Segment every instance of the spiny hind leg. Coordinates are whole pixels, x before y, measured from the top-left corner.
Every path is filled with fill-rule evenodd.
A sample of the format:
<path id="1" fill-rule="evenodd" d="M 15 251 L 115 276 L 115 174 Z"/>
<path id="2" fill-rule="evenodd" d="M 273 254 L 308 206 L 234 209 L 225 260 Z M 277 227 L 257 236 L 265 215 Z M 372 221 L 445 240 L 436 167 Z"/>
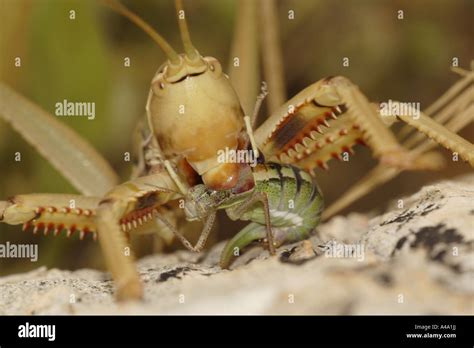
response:
<path id="1" fill-rule="evenodd" d="M 400 174 L 402 170 L 397 168 L 388 168 L 380 163 L 365 175 L 365 176 L 356 183 L 338 199 L 323 211 L 322 217 L 324 221 L 329 218 L 378 187 L 391 180 Z M 444 126 L 454 134 L 473 121 L 474 109 L 474 105 L 471 105 L 469 108 L 451 118 Z M 426 139 L 420 143 L 416 142 L 418 135 L 416 132 L 403 143 L 409 148 L 409 144 L 417 144 L 410 152 L 416 156 L 425 155 L 424 158 L 429 159 L 435 153 L 427 151 L 431 151 L 438 143 Z M 467 154 L 471 157 L 470 164 L 472 161 L 472 155 Z M 472 144 L 466 145 L 472 148 Z"/>
<path id="2" fill-rule="evenodd" d="M 338 76 L 327 80 L 322 86 L 319 95 L 315 96 L 315 101 L 324 103 L 339 98 L 338 103 L 342 103 L 346 105 L 348 114 L 352 122 L 360 127 L 364 142 L 370 147 L 373 152 L 375 157 L 380 159 L 381 163 L 401 169 L 413 170 L 420 169 L 433 169 L 426 159 L 409 153 L 407 149 L 400 144 L 394 134 L 387 128 L 394 120 L 384 120 L 374 105 L 370 103 L 363 93 L 359 89 L 356 85 L 346 78 Z"/>
<path id="3" fill-rule="evenodd" d="M 445 92 L 429 106 L 424 111 L 425 114 L 430 116 L 434 120 L 439 123 L 446 124 L 450 119 L 454 118 L 474 103 L 474 61 L 472 61 L 471 71 L 458 68 L 452 70 L 461 75 L 461 79 L 457 81 Z M 397 135 L 399 139 L 406 139 L 410 133 L 413 133 L 414 128 L 409 125 L 405 125 Z M 417 135 L 414 140 L 422 140 L 422 135 L 416 132 Z M 412 148 L 411 144 L 403 144 Z"/>
<path id="4" fill-rule="evenodd" d="M 474 145 L 442 125 L 438 123 L 428 116 L 421 112 L 419 114 L 416 118 L 409 115 L 401 114 L 396 115 L 397 118 L 410 125 L 433 140 L 438 144 L 455 153 L 459 154 L 460 157 L 474 167 Z M 394 102 L 395 106 L 399 102 Z M 472 115 L 468 118 L 472 119 Z"/>
<path id="5" fill-rule="evenodd" d="M 343 96 L 349 106 L 348 110 L 354 120 L 365 125 L 361 128 L 367 133 L 369 145 L 373 137 L 371 145 L 375 153 L 383 146 L 395 147 L 394 136 L 390 132 L 383 133 L 375 120 L 378 119 L 380 124 L 382 119 L 389 123 L 397 119 L 401 120 L 444 147 L 459 154 L 460 157 L 474 167 L 474 148 L 473 144 L 459 136 L 445 127 L 437 121 L 449 121 L 449 113 L 443 114 L 441 108 L 452 98 L 457 97 L 449 104 L 459 112 L 459 107 L 467 108 L 474 98 L 472 82 L 474 78 L 474 72 L 458 69 L 457 72 L 464 77 L 461 81 L 439 98 L 441 102 L 436 104 L 436 108 L 430 107 L 428 111 L 439 109 L 439 114 L 436 121 L 419 110 L 403 107 L 401 102 L 392 102 L 393 107 L 401 111 L 393 115 L 383 116 L 374 107 L 370 108 L 367 100 L 360 91 L 345 78 L 337 78 L 334 83 L 339 94 Z M 402 151 L 395 150 L 393 157 L 387 148 L 382 150 L 382 162 L 387 161 L 395 167 L 402 169 L 417 169 L 418 165 L 422 169 L 430 164 L 425 161 L 428 156 L 423 157 L 412 152 L 407 154 L 405 149 L 408 144 L 404 144 Z M 392 135 L 389 139 L 384 139 L 388 134 Z M 471 120 L 474 115 L 466 116 Z M 376 112 L 369 112 L 369 108 Z M 382 144 L 388 141 L 388 145 Z M 388 152 L 389 158 L 385 157 Z M 409 160 L 400 157 L 401 155 Z M 460 91 L 465 88 L 464 92 Z"/>
<path id="6" fill-rule="evenodd" d="M 300 92 L 283 105 L 264 122 L 255 132 L 255 139 L 266 159 L 295 165 L 310 171 L 317 166 L 327 168 L 326 162 L 334 158 L 339 158 L 343 152 L 351 153 L 353 146 L 357 143 L 365 143 L 372 151 L 374 156 L 385 164 L 402 169 L 434 169 L 426 165 L 427 161 L 421 161 L 418 157 L 411 154 L 401 145 L 380 116 L 378 109 L 374 107 L 352 82 L 343 77 L 333 77 L 318 81 Z"/>
<path id="7" fill-rule="evenodd" d="M 425 110 L 426 115 L 432 113 L 432 119 L 443 124 L 445 128 L 454 133 L 456 133 L 474 121 L 474 95 L 473 90 L 474 72 L 466 72 L 462 78 L 452 86 L 439 98 Z M 322 220 L 326 220 L 381 185 L 396 177 L 401 171 L 395 168 L 388 169 L 380 164 L 368 173 L 323 212 Z M 435 142 L 430 141 L 417 132 L 409 136 L 403 141 L 403 145 L 419 155 L 430 150 L 436 146 Z M 408 135 L 408 131 L 414 129 L 407 124 L 399 133 L 400 137 Z"/>

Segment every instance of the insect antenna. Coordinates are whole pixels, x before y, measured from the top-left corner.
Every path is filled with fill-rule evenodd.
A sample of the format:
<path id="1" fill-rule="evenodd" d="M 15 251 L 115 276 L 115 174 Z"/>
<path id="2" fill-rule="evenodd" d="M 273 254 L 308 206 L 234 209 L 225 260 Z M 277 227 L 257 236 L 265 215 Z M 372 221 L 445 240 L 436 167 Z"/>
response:
<path id="1" fill-rule="evenodd" d="M 183 6 L 182 0 L 175 0 L 175 4 L 176 8 L 178 21 L 181 37 L 186 55 L 190 58 L 193 59 L 197 58 L 199 55 L 196 49 L 192 44 L 185 16 L 185 12 Z"/>
<path id="2" fill-rule="evenodd" d="M 170 61 L 174 64 L 178 64 L 180 62 L 180 58 L 176 52 L 166 40 L 155 30 L 147 23 L 137 15 L 131 11 L 125 6 L 117 0 L 101 0 L 102 2 L 116 12 L 122 15 L 139 27 L 153 39 L 160 47 L 166 55 Z"/>
<path id="3" fill-rule="evenodd" d="M 246 127 L 246 129 L 249 139 L 245 145 L 245 148 L 247 148 L 249 140 L 251 145 L 255 158 L 259 158 L 259 153 L 258 149 L 257 144 L 254 137 L 253 130 L 262 103 L 265 98 L 268 94 L 267 85 L 263 80 L 261 88 L 261 93 L 257 96 L 257 100 L 254 109 L 252 117 L 248 116 L 249 115 L 244 116 L 244 120 Z"/>

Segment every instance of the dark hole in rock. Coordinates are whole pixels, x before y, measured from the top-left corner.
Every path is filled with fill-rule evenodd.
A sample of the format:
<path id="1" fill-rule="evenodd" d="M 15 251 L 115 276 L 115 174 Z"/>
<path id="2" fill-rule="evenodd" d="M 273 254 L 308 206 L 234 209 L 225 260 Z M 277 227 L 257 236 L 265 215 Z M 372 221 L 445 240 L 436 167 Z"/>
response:
<path id="1" fill-rule="evenodd" d="M 190 270 L 190 268 L 188 267 L 177 267 L 177 268 L 161 273 L 159 279 L 158 278 L 157 282 L 162 282 L 166 281 L 170 278 L 175 278 L 180 279 L 182 278 L 181 275 L 185 275 L 186 274 L 185 272 Z"/>
<path id="2" fill-rule="evenodd" d="M 287 263 L 295 265 L 301 265 L 307 262 L 308 261 L 312 260 L 318 256 L 317 253 L 315 256 L 308 258 L 303 259 L 295 260 L 290 259 L 290 256 L 295 252 L 298 247 L 296 246 L 292 248 L 284 251 L 280 254 L 279 261 L 283 263 Z"/>
<path id="3" fill-rule="evenodd" d="M 375 280 L 381 284 L 389 287 L 393 285 L 394 283 L 393 277 L 388 273 L 380 273 L 375 276 Z"/>

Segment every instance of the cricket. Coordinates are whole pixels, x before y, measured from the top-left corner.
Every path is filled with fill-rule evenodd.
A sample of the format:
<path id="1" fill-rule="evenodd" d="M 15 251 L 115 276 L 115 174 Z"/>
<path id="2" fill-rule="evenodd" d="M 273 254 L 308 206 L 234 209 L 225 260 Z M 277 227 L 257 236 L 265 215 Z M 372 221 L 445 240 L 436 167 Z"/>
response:
<path id="1" fill-rule="evenodd" d="M 0 223 L 21 225 L 23 230 L 45 234 L 79 234 L 81 239 L 90 236 L 98 240 L 106 265 L 114 280 L 117 301 L 139 300 L 143 298 L 143 284 L 136 269 L 134 252 L 130 250 L 129 236 L 147 234 L 166 235 L 170 233 L 189 250 L 199 253 L 204 249 L 219 210 L 223 210 L 231 220 L 249 222 L 223 247 L 219 266 L 226 269 L 250 245 L 261 244 L 273 258 L 280 246 L 308 238 L 317 232 L 318 225 L 404 171 L 441 170 L 446 164 L 434 148 L 439 146 L 455 154 L 470 167 L 474 167 L 474 145 L 456 133 L 474 121 L 473 99 L 474 64 L 468 69 L 452 68 L 460 79 L 429 107 L 421 112 L 416 104 L 409 105 L 393 100 L 383 105 L 370 101 L 354 82 L 343 76 L 326 77 L 315 82 L 286 101 L 283 96 L 282 62 L 277 43 L 276 1 L 238 1 L 241 13 L 257 10 L 264 22 L 262 59 L 264 81 L 259 81 L 251 74 L 226 73 L 226 64 L 206 55 L 193 40 L 187 21 L 186 1 L 175 0 L 176 17 L 182 43 L 182 51 L 175 48 L 155 29 L 118 0 L 102 0 L 103 7 L 125 18 L 138 27 L 159 46 L 167 58 L 152 77 L 144 117 L 129 136 L 134 138 L 136 160 L 130 180 L 122 182 L 104 157 L 78 134 L 3 83 L 0 83 L 0 117 L 25 139 L 77 189 L 78 194 L 32 193 L 0 198 Z M 328 170 L 328 162 L 354 155 L 354 147 L 368 147 L 378 164 L 340 198 L 330 205 L 325 204 L 323 191 L 318 184 L 318 170 Z M 201 222 L 202 230 L 196 243 L 192 244 L 177 226 L 180 219 Z M 245 26 L 240 26 L 242 45 L 249 44 L 252 38 L 244 38 Z M 402 129 L 395 134 L 390 127 L 396 123 L 404 123 Z M 84 113 L 93 120 L 96 111 L 84 107 Z M 261 105 L 267 103 L 268 115 L 261 115 Z M 67 100 L 57 106 L 67 112 Z M 16 101 L 28 107 L 15 108 Z M 223 156 L 224 152 L 233 152 L 233 156 Z M 239 60 L 246 61 L 247 57 L 240 55 Z"/>

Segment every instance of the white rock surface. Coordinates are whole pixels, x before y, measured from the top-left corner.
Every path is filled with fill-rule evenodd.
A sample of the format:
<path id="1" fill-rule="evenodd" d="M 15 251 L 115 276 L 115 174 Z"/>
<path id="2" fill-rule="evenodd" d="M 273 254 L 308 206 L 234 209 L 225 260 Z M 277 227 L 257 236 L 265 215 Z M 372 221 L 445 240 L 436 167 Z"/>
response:
<path id="1" fill-rule="evenodd" d="M 116 314 L 320 314 L 474 314 L 474 292 L 473 264 L 474 198 L 474 174 L 452 181 L 446 181 L 427 186 L 411 197 L 403 198 L 403 208 L 395 207 L 383 215 L 370 219 L 360 214 L 351 214 L 346 217 L 336 217 L 318 228 L 318 235 L 307 241 L 279 248 L 279 256 L 269 258 L 267 252 L 258 247 L 253 248 L 238 258 L 231 271 L 219 269 L 217 262 L 223 243 L 216 246 L 204 256 L 181 251 L 167 255 L 155 255 L 140 260 L 138 264 L 145 286 L 145 301 L 118 305 L 113 298 L 113 283 L 107 274 L 92 270 L 83 270 L 72 272 L 41 268 L 31 272 L 0 278 L 0 314 Z M 340 257 L 344 245 L 354 245 L 353 252 Z"/>

